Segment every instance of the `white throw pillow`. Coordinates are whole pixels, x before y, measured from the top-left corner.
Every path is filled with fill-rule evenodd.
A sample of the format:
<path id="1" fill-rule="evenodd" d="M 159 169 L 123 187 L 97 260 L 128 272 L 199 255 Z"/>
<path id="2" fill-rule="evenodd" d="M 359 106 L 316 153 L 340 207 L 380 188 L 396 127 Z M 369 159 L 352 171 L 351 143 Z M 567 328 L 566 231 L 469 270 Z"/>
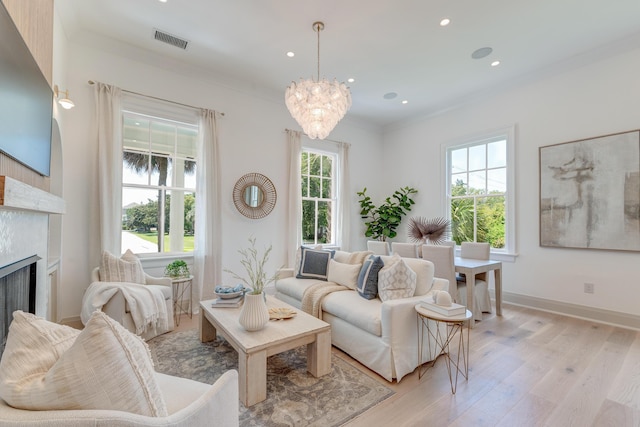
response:
<path id="1" fill-rule="evenodd" d="M 357 289 L 357 281 L 361 268 L 361 264 L 344 264 L 331 259 L 329 262 L 328 275 L 327 280 L 355 290 Z"/>
<path id="2" fill-rule="evenodd" d="M 41 332 L 32 326 L 33 320 L 23 313 L 15 315 L 9 331 L 7 346 L 11 352 L 3 354 L 0 397 L 13 407 L 30 410 L 93 409 L 116 410 L 148 416 L 159 417 L 168 415 L 166 405 L 156 382 L 152 359 L 147 346 L 141 338 L 133 334 L 102 312 L 96 310 L 83 330 L 78 333 L 73 342 L 49 368 L 46 363 L 32 364 L 32 358 L 24 357 L 27 351 L 16 348 L 23 343 L 19 336 L 25 333 L 34 334 Z M 43 350 L 32 346 L 27 352 L 36 353 Z M 64 334 L 52 326 L 57 335 Z M 3 367 L 14 368 L 9 371 Z M 10 359 L 5 362 L 5 355 Z"/>
<path id="3" fill-rule="evenodd" d="M 63 353 L 67 351 L 73 344 L 80 331 L 70 327 L 53 323 L 29 313 L 18 310 L 13 313 L 13 320 L 10 325 L 5 348 L 0 361 L 0 398 L 8 402 L 14 388 L 25 378 L 33 376 L 40 376 L 47 372 L 57 361 Z"/>
<path id="4" fill-rule="evenodd" d="M 417 276 L 415 272 L 409 268 L 405 262 L 401 257 L 394 255 L 392 262 L 381 269 L 378 275 L 378 293 L 381 300 L 386 301 L 396 299 L 412 297 L 415 293 Z"/>
<path id="5" fill-rule="evenodd" d="M 100 280 L 108 282 L 127 282 L 145 284 L 145 274 L 141 263 L 138 257 L 129 250 L 127 250 L 120 259 L 107 251 L 103 251 L 100 268 Z"/>

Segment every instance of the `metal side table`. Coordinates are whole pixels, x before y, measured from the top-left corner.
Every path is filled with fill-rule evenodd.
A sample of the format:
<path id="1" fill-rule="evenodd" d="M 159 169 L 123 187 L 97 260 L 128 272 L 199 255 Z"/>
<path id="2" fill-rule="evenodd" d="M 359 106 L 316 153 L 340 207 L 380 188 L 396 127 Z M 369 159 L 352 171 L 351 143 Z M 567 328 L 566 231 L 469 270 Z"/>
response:
<path id="1" fill-rule="evenodd" d="M 192 301 L 193 283 L 192 285 L 193 274 L 188 277 L 178 278 L 172 279 L 173 291 L 173 297 L 174 319 L 175 326 L 179 326 L 181 314 L 187 314 L 191 319 L 193 314 L 192 305 Z M 187 310 L 185 308 L 183 302 L 186 295 L 189 297 Z"/>
<path id="2" fill-rule="evenodd" d="M 422 365 L 423 357 L 422 353 L 426 331 L 428 342 L 429 354 L 433 354 L 431 341 L 435 340 L 435 357 L 428 365 L 424 372 L 434 365 L 439 356 L 445 356 L 451 386 L 452 394 L 456 394 L 457 383 L 459 373 L 468 381 L 469 357 L 469 327 L 466 328 L 466 343 L 464 339 L 465 324 L 472 318 L 472 313 L 468 310 L 463 314 L 455 316 L 448 316 L 440 314 L 418 304 L 414 307 L 418 315 L 418 348 L 419 380 L 423 375 Z M 453 356 L 450 352 L 450 346 L 455 348 L 457 336 L 457 351 Z"/>

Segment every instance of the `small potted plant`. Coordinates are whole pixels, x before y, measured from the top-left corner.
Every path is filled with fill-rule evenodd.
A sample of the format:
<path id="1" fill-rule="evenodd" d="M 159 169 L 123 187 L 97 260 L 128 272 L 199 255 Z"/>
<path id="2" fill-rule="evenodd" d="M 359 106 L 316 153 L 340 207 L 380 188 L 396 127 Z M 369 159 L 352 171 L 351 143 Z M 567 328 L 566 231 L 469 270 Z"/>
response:
<path id="1" fill-rule="evenodd" d="M 190 272 L 187 263 L 183 260 L 176 260 L 167 265 L 164 272 L 165 276 L 170 277 L 173 279 L 181 278 L 185 278 L 190 276 Z"/>

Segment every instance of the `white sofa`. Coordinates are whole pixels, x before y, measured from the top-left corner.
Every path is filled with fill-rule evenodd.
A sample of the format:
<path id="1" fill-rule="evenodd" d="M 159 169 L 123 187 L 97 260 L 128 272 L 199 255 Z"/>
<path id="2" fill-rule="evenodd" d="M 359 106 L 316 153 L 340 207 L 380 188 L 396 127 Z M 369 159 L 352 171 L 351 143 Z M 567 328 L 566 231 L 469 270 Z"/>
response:
<path id="1" fill-rule="evenodd" d="M 167 406 L 169 415 L 165 417 L 152 417 L 113 410 L 54 410 L 32 411 L 13 408 L 0 399 L 0 426 L 13 427 L 82 427 L 87 426 L 100 427 L 163 426 L 180 427 L 217 426 L 230 427 L 239 426 L 239 396 L 237 371 L 231 370 L 226 372 L 212 385 L 202 383 L 187 379 L 156 373 L 156 380 Z"/>
<path id="2" fill-rule="evenodd" d="M 174 330 L 175 326 L 174 319 L 173 291 L 171 279 L 167 277 L 160 278 L 151 276 L 145 273 L 145 285 L 160 289 L 164 297 L 167 313 L 168 328 L 164 330 L 150 329 L 141 335 L 143 339 L 148 340 L 158 335 Z M 103 312 L 122 325 L 128 330 L 134 333 L 136 332 L 136 327 L 132 318 L 129 307 L 122 293 L 118 291 L 102 308 Z M 100 281 L 100 269 L 97 267 L 92 270 L 91 279 L 92 283 Z"/>
<path id="3" fill-rule="evenodd" d="M 354 289 L 330 293 L 321 301 L 322 319 L 331 325 L 332 344 L 389 381 L 400 381 L 402 377 L 414 371 L 418 364 L 418 324 L 415 306 L 419 301 L 430 296 L 433 290 L 448 290 L 449 285 L 448 280 L 434 277 L 434 264 L 427 260 L 403 258 L 404 262 L 417 274 L 417 287 L 413 297 L 392 300 L 383 302 L 378 298 L 369 300 L 362 297 Z M 280 269 L 275 285 L 277 298 L 300 309 L 305 289 L 321 281 L 314 279 L 296 279 L 294 269 Z M 435 354 L 429 354 L 429 341 L 424 339 L 423 362 L 434 359 Z M 334 260 L 345 263 L 349 257 L 349 252 L 335 251 Z M 382 255 L 383 262 L 388 263 L 392 257 Z M 431 342 L 432 352 L 436 346 Z"/>

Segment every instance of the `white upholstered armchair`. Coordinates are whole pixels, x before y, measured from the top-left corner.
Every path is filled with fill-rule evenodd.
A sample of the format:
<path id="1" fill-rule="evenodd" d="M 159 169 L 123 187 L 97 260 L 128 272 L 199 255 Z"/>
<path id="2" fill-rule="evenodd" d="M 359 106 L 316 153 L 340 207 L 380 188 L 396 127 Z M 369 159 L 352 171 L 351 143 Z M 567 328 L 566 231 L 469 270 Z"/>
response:
<path id="1" fill-rule="evenodd" d="M 164 333 L 171 331 L 175 328 L 174 320 L 173 301 L 173 291 L 171 279 L 166 277 L 160 278 L 154 277 L 144 273 L 145 285 L 146 286 L 161 293 L 166 308 L 167 324 L 166 328 L 153 327 L 153 325 L 145 330 L 144 332 L 139 334 L 143 339 L 147 340 Z M 131 308 L 125 297 L 123 292 L 117 291 L 102 307 L 102 311 L 110 317 L 117 321 L 130 331 L 136 334 L 136 325 L 132 316 Z M 101 282 L 100 270 L 97 266 L 92 272 L 91 279 L 92 285 L 97 282 L 106 283 L 108 282 Z"/>

